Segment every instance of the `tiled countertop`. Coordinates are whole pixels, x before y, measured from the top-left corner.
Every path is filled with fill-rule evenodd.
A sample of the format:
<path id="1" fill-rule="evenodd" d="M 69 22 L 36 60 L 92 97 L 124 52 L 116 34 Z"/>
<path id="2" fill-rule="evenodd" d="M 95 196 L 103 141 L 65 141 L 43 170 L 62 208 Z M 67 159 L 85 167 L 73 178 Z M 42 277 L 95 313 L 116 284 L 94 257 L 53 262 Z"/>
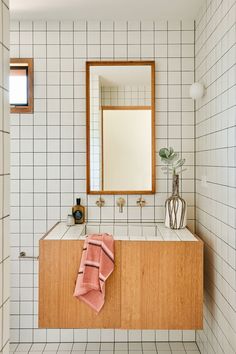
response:
<path id="1" fill-rule="evenodd" d="M 43 240 L 83 240 L 86 234 L 99 233 L 106 232 L 112 234 L 115 240 L 145 241 L 198 241 L 198 238 L 187 229 L 187 228 L 179 230 L 172 230 L 165 227 L 163 223 L 131 223 L 127 224 L 119 223 L 114 224 L 108 223 L 99 224 L 97 223 L 93 223 L 70 226 L 70 227 L 66 225 L 66 223 L 62 221 L 57 223 L 46 235 Z"/>

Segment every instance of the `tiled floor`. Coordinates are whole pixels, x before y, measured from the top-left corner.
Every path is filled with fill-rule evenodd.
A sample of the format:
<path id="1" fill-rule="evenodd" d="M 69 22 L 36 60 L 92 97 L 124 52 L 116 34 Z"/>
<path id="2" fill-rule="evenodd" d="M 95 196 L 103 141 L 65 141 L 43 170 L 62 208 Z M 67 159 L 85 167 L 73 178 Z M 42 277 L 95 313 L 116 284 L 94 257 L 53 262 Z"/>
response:
<path id="1" fill-rule="evenodd" d="M 51 354 L 55 353 L 62 354 L 158 354 L 200 354 L 197 345 L 193 342 L 135 342 L 128 343 L 46 343 L 38 343 L 30 344 L 32 343 L 11 344 L 10 349 L 10 353 L 24 354 L 28 353 L 35 354 Z"/>

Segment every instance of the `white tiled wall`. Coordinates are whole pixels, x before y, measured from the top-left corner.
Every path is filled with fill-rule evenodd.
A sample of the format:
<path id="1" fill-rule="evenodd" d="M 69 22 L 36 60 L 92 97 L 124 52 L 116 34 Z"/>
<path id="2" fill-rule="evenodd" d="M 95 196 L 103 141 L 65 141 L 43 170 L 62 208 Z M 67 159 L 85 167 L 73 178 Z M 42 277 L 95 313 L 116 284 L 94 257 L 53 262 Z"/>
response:
<path id="1" fill-rule="evenodd" d="M 197 332 L 197 341 L 203 354 L 215 353 L 219 354 L 224 353 L 231 354 L 236 353 L 236 188 L 236 73 L 236 0 L 226 0 L 222 1 L 214 0 L 208 1 L 201 12 L 196 23 L 196 79 L 204 84 L 206 88 L 206 95 L 197 103 L 196 112 L 196 226 L 197 232 L 205 242 L 205 282 L 204 331 Z"/>
<path id="2" fill-rule="evenodd" d="M 145 86 L 116 86 L 112 87 L 102 86 L 102 105 L 126 106 L 151 106 L 151 87 Z"/>
<path id="3" fill-rule="evenodd" d="M 194 331 L 136 331 L 92 330 L 38 330 L 37 325 L 37 301 L 38 285 L 36 261 L 18 261 L 19 251 L 25 250 L 29 255 L 38 255 L 38 240 L 58 219 L 65 218 L 77 196 L 81 196 L 83 204 L 87 205 L 87 218 L 91 221 L 162 221 L 164 214 L 164 202 L 171 189 L 171 183 L 161 171 L 158 158 L 157 173 L 157 191 L 155 195 L 143 196 L 148 205 L 141 210 L 136 204 L 138 196 L 125 196 L 126 205 L 122 214 L 118 211 L 116 200 L 119 196 L 104 196 L 106 206 L 100 210 L 94 203 L 99 196 L 87 196 L 85 175 L 86 161 L 85 139 L 86 135 L 85 116 L 85 60 L 112 60 L 136 59 L 137 60 L 156 60 L 156 147 L 173 146 L 187 160 L 182 189 L 183 197 L 187 200 L 189 224 L 192 228 L 194 220 L 194 124 L 193 101 L 188 97 L 189 85 L 194 81 L 194 23 L 183 21 L 134 21 L 124 22 L 102 21 L 91 22 L 87 21 L 64 22 L 52 21 L 20 22 L 14 21 L 11 26 L 11 57 L 34 57 L 35 75 L 35 114 L 11 115 L 12 152 L 11 154 L 12 190 L 11 211 L 12 215 L 11 236 L 12 262 L 11 331 L 12 341 L 43 341 L 114 340 L 122 341 L 129 340 L 194 340 Z"/>
<path id="4" fill-rule="evenodd" d="M 9 145 L 10 141 L 9 126 L 9 115 L 8 92 L 9 53 L 9 6 L 8 2 L 4 0 L 0 0 L 0 66 L 0 118 L 0 354 L 9 354 L 9 285 L 9 216 L 9 198 L 10 166 Z"/>
<path id="5" fill-rule="evenodd" d="M 91 190 L 101 190 L 102 170 L 102 160 L 101 155 L 102 157 L 101 128 L 101 85 L 98 74 L 91 74 L 90 77 L 90 176 Z"/>

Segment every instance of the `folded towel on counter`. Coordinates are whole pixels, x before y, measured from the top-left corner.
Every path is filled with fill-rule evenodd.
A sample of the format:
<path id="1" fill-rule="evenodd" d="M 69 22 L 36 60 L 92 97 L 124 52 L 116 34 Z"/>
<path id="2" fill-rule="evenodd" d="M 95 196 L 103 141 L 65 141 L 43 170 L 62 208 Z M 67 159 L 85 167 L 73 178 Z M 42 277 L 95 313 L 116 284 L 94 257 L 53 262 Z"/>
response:
<path id="1" fill-rule="evenodd" d="M 105 297 L 105 282 L 106 280 L 114 270 L 114 241 L 112 236 L 104 233 L 105 234 L 98 234 L 88 235 L 85 240 L 78 274 L 74 294 L 74 296 L 83 301 L 97 312 L 99 312 L 104 305 Z"/>

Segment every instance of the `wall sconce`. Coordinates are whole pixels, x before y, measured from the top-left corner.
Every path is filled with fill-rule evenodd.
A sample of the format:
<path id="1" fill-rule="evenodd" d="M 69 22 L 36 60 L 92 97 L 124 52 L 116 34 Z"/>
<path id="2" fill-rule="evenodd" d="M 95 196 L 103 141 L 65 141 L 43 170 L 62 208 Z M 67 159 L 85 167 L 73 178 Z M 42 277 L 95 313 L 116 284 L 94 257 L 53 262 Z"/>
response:
<path id="1" fill-rule="evenodd" d="M 196 82 L 194 82 L 190 87 L 190 97 L 195 100 L 198 99 L 202 98 L 204 94 L 205 89 L 204 88 L 203 84 Z"/>

